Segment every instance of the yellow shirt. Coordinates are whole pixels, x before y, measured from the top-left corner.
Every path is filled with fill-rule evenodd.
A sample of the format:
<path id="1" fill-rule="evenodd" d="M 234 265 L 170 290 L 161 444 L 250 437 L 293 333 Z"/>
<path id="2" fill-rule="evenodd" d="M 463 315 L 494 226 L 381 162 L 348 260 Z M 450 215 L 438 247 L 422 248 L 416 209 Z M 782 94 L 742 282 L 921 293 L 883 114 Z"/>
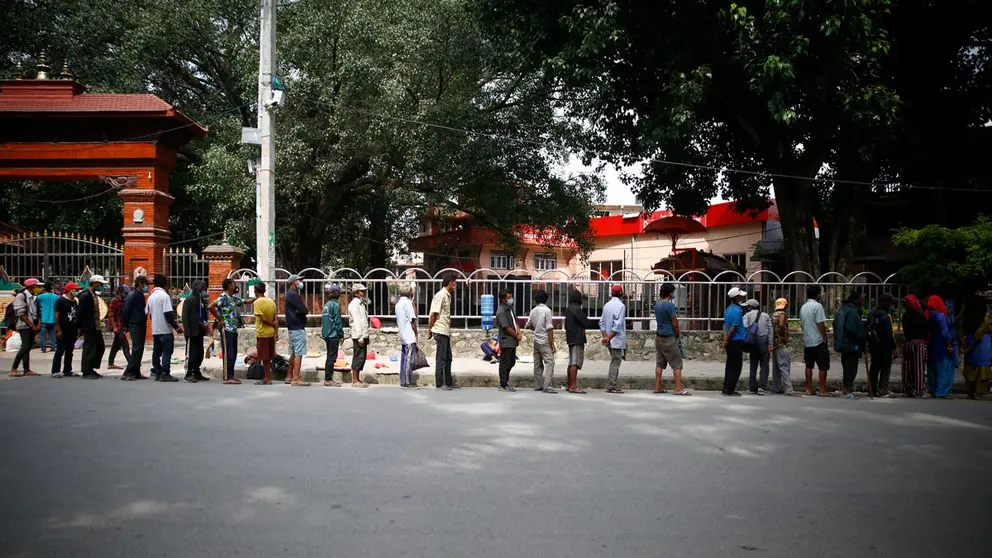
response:
<path id="1" fill-rule="evenodd" d="M 268 321 L 275 321 L 277 309 L 275 302 L 271 299 L 263 296 L 255 300 L 253 306 L 255 316 L 256 338 L 273 338 L 275 333 L 275 328 L 269 325 L 264 324 L 260 318 L 263 318 Z"/>

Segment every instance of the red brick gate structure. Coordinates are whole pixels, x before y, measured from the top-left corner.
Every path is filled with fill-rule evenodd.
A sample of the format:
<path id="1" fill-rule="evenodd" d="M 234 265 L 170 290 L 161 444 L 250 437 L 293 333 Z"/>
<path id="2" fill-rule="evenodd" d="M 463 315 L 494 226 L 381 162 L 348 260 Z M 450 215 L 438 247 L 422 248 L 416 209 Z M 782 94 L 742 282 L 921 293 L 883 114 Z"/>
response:
<path id="1" fill-rule="evenodd" d="M 149 273 L 165 273 L 163 253 L 170 243 L 169 206 L 173 198 L 169 193 L 169 175 L 176 162 L 176 154 L 191 139 L 204 137 L 208 131 L 154 94 L 108 94 L 86 93 L 84 86 L 73 79 L 67 66 L 55 77 L 42 55 L 38 60 L 36 79 L 0 80 L 0 180 L 63 181 L 101 181 L 123 199 L 123 272 L 130 278 L 137 267 Z"/>

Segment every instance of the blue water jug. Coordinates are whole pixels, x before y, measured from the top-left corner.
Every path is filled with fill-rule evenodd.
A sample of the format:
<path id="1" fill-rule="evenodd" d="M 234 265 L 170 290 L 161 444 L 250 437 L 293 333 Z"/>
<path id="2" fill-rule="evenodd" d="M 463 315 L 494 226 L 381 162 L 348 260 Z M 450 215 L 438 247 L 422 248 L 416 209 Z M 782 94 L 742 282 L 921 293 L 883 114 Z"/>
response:
<path id="1" fill-rule="evenodd" d="M 494 295 L 490 294 L 483 294 L 481 297 L 481 305 L 480 303 L 482 318 L 482 327 L 485 331 L 493 328 L 494 321 L 495 301 Z"/>

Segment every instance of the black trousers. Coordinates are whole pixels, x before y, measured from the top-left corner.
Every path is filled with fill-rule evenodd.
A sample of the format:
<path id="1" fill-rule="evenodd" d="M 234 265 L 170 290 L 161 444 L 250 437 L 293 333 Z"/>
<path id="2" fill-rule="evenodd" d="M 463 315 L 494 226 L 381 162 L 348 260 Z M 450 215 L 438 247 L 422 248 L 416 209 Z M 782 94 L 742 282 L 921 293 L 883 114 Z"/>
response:
<path id="1" fill-rule="evenodd" d="M 892 363 L 892 348 L 880 347 L 871 352 L 871 358 L 869 372 L 869 378 L 872 390 L 878 395 L 883 395 L 888 393 L 888 387 Z"/>
<path id="2" fill-rule="evenodd" d="M 140 367 L 144 349 L 146 332 L 145 325 L 143 324 L 139 326 L 129 326 L 129 331 L 133 344 L 127 366 L 123 375 L 136 378 L 140 376 Z"/>
<path id="3" fill-rule="evenodd" d="M 502 347 L 498 365 L 500 386 L 504 388 L 508 386 L 509 377 L 516 360 L 517 347 Z"/>
<path id="4" fill-rule="evenodd" d="M 451 370 L 452 356 L 450 335 L 433 334 L 436 344 L 436 350 L 435 383 L 436 387 L 451 386 L 453 385 Z"/>
<path id="5" fill-rule="evenodd" d="M 859 361 L 862 354 L 858 351 L 842 352 L 841 360 L 843 375 L 843 385 L 849 392 L 853 390 L 854 382 L 857 375 Z"/>
<path id="6" fill-rule="evenodd" d="M 329 339 L 325 338 L 326 355 L 325 360 L 325 381 L 333 381 L 334 363 L 336 362 L 340 344 L 340 339 Z"/>
<path id="7" fill-rule="evenodd" d="M 30 350 L 32 349 L 36 334 L 32 329 L 21 329 L 17 331 L 20 337 L 21 342 L 21 346 L 16 355 L 12 366 L 12 370 L 16 370 L 19 364 L 23 363 L 23 370 L 26 374 L 30 369 Z"/>
<path id="8" fill-rule="evenodd" d="M 83 375 L 93 375 L 97 373 L 96 370 L 100 365 L 105 351 L 105 344 L 102 331 L 98 330 L 84 332 L 83 337 L 84 341 L 83 345 L 81 362 L 82 372 Z"/>
<path id="9" fill-rule="evenodd" d="M 122 331 L 114 334 L 114 335 L 108 358 L 108 365 L 113 365 L 118 352 L 122 351 L 127 362 L 130 362 L 131 354 L 130 347 L 127 339 L 127 335 Z"/>
<path id="10" fill-rule="evenodd" d="M 725 377 L 723 391 L 724 394 L 733 394 L 736 390 L 743 368 L 744 344 L 743 340 L 732 340 L 727 343 L 726 353 L 727 357 L 725 368 Z"/>
<path id="11" fill-rule="evenodd" d="M 63 338 L 56 341 L 56 347 L 51 369 L 53 375 L 60 372 L 64 374 L 68 374 L 72 372 L 72 360 L 76 338 L 63 334 Z"/>
<path id="12" fill-rule="evenodd" d="M 201 367 L 204 356 L 204 334 L 199 336 L 187 337 L 186 342 L 187 355 L 186 358 L 186 376 L 201 376 Z"/>

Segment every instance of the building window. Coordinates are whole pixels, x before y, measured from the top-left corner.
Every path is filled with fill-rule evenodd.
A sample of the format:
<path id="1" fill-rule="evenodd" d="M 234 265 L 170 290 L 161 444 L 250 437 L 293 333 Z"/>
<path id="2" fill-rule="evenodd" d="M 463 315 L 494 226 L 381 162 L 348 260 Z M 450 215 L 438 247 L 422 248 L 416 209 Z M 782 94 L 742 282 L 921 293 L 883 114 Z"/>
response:
<path id="1" fill-rule="evenodd" d="M 534 269 L 538 271 L 545 271 L 557 269 L 557 262 L 556 255 L 552 253 L 546 253 L 542 254 L 535 254 L 534 259 Z"/>
<path id="2" fill-rule="evenodd" d="M 722 257 L 734 264 L 738 269 L 742 271 L 746 269 L 747 262 L 746 253 L 733 253 L 721 255 Z"/>
<path id="3" fill-rule="evenodd" d="M 513 255 L 502 252 L 490 252 L 490 262 L 489 267 L 492 269 L 513 269 L 515 265 L 515 260 Z"/>
<path id="4" fill-rule="evenodd" d="M 623 261 L 618 260 L 614 261 L 590 262 L 591 276 L 591 280 L 606 280 L 614 273 L 623 269 Z"/>

